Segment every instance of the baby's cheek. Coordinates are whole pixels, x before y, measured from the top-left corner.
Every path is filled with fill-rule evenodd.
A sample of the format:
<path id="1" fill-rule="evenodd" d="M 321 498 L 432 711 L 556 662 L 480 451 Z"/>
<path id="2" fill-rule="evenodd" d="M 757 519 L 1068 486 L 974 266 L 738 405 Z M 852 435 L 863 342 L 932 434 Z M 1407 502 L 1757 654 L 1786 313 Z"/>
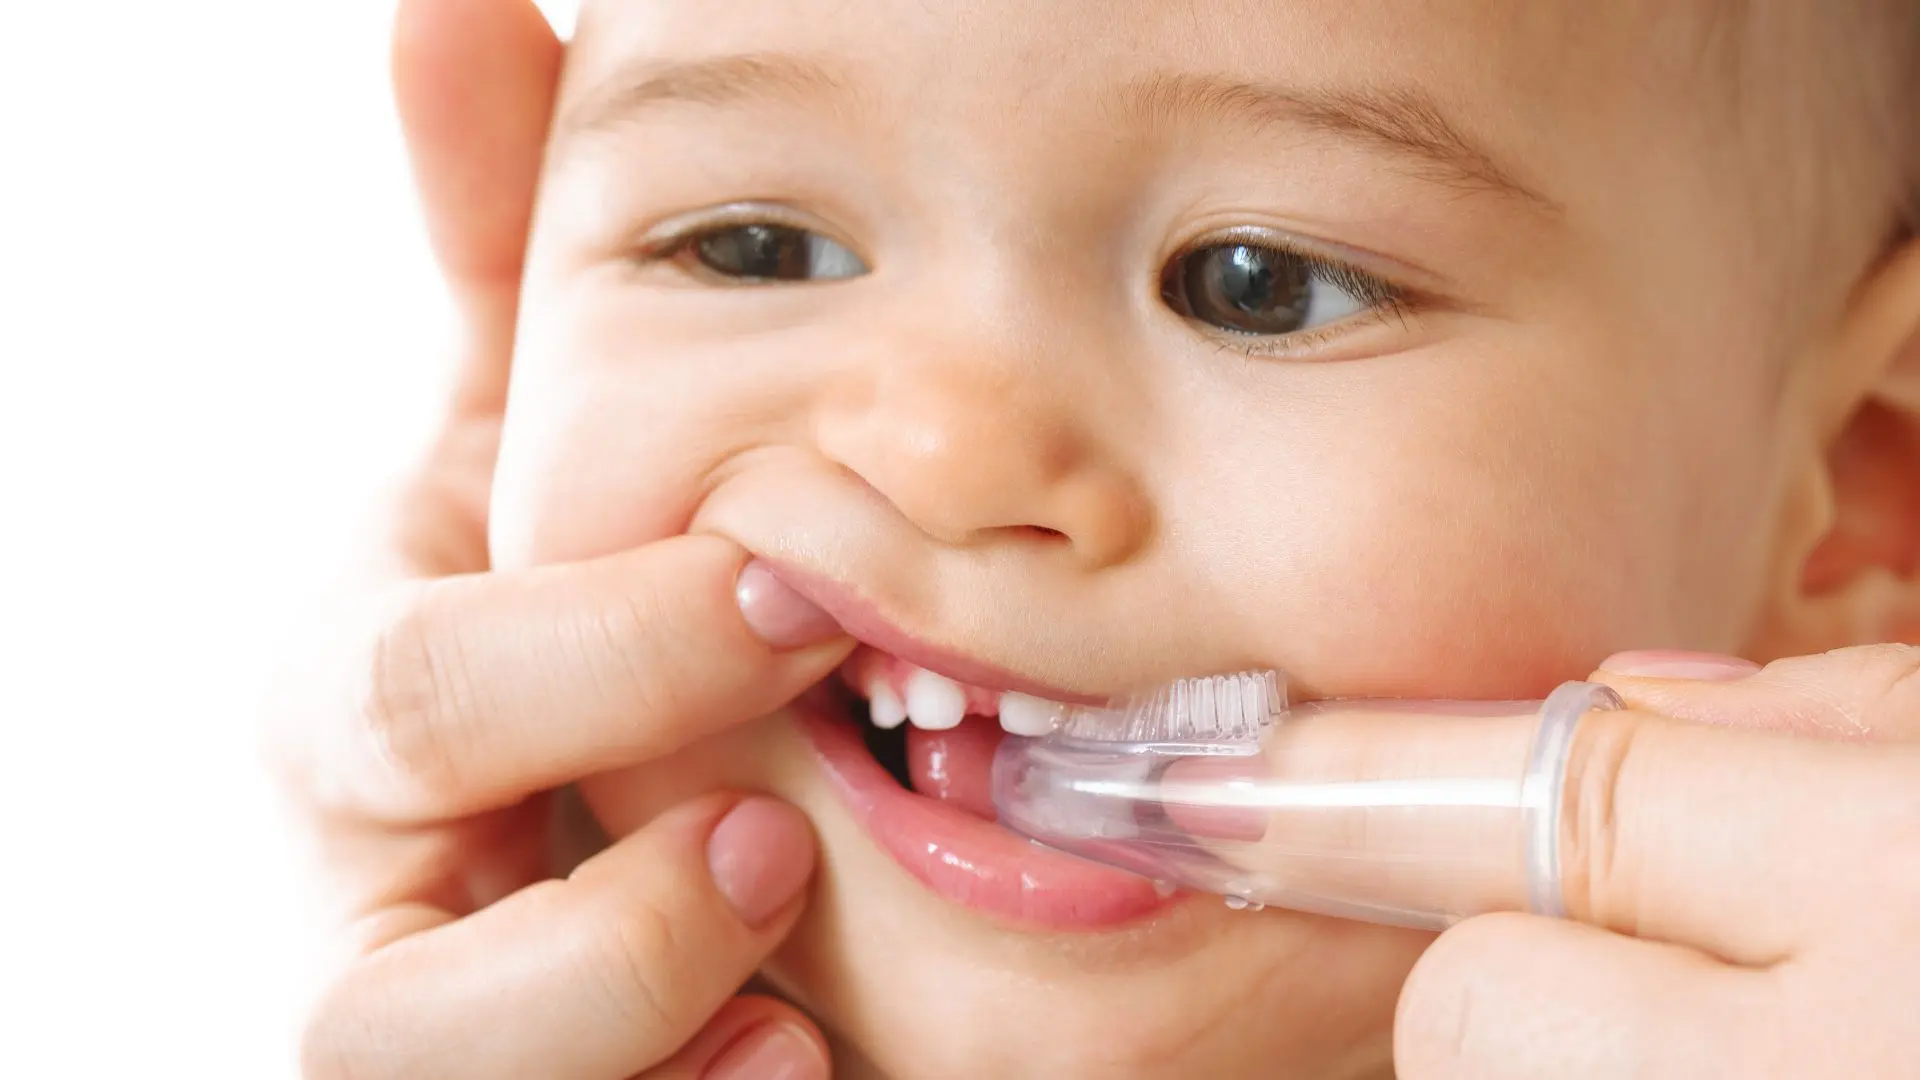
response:
<path id="1" fill-rule="evenodd" d="M 637 547 L 683 533 L 699 503 L 712 458 L 698 433 L 622 410 L 603 398 L 542 407 L 539 401 L 511 407 L 495 479 L 489 527 L 495 565 L 502 568 L 587 559 Z"/>
<path id="2" fill-rule="evenodd" d="M 1619 649 L 1712 644 L 1676 613 L 1689 610 L 1677 568 L 1677 546 L 1663 541 L 1662 508 L 1611 479 L 1611 459 L 1599 452 L 1584 460 L 1502 460 L 1489 448 L 1455 442 L 1410 454 L 1377 452 L 1357 445 L 1300 500 L 1314 509 L 1313 521 L 1291 528 L 1269 528 L 1264 546 L 1250 536 L 1231 546 L 1249 554 L 1243 566 L 1221 566 L 1212 594 L 1243 597 L 1237 633 L 1297 675 L 1302 692 L 1315 694 L 1492 698 L 1540 695 L 1562 680 L 1586 675 L 1606 654 Z"/>
<path id="3" fill-rule="evenodd" d="M 1458 561 L 1417 574 L 1401 563 L 1375 570 L 1350 565 L 1346 588 L 1318 605 L 1314 625 L 1294 633 L 1283 627 L 1264 631 L 1271 655 L 1286 658 L 1303 695 L 1501 699 L 1539 696 L 1564 679 L 1582 676 L 1621 642 L 1660 636 L 1627 634 L 1622 611 L 1569 583 L 1553 583 L 1544 570 L 1533 574 L 1517 563 L 1484 564 L 1464 552 Z M 1517 576 L 1528 584 L 1516 588 L 1509 576 Z"/>
<path id="4" fill-rule="evenodd" d="M 677 348 L 635 321 L 626 304 L 590 285 L 551 282 L 527 300 L 495 481 L 490 528 L 496 566 L 517 566 L 597 557 L 684 533 L 726 463 L 754 440 L 750 404 L 761 400 L 741 365 L 691 347 Z M 760 412 L 780 410 L 761 402 Z"/>

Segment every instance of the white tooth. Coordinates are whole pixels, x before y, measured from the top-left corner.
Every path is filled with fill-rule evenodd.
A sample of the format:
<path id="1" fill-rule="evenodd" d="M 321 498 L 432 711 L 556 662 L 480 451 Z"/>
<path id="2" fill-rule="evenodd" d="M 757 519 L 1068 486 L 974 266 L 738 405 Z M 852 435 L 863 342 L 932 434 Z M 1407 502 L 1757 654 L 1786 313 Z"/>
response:
<path id="1" fill-rule="evenodd" d="M 1008 691 L 1000 697 L 999 720 L 1004 730 L 1013 735 L 1042 738 L 1052 732 L 1063 709 L 1058 704 L 1033 696 Z"/>
<path id="2" fill-rule="evenodd" d="M 869 690 L 870 719 L 875 726 L 884 730 L 889 730 L 899 727 L 907 718 L 906 706 L 892 689 L 882 681 L 876 680 Z"/>
<path id="3" fill-rule="evenodd" d="M 924 730 L 949 730 L 958 726 L 964 718 L 966 710 L 966 692 L 962 687 L 945 677 L 923 670 L 915 670 L 909 677 L 906 684 L 906 710 L 911 723 Z"/>

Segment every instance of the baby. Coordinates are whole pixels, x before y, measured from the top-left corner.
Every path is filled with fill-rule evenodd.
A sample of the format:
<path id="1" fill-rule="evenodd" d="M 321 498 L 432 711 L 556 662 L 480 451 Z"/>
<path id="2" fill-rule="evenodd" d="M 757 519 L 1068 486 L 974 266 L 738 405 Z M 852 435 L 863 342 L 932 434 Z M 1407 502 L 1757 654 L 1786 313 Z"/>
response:
<path id="1" fill-rule="evenodd" d="M 1918 19 L 1908 0 L 1382 0 L 1334 5 L 1286 0 L 684 3 L 614 0 L 586 7 L 568 61 L 530 255 L 491 529 L 500 567 L 589 558 L 686 532 L 725 535 L 777 567 L 865 643 L 839 677 L 853 703 L 828 694 L 662 761 L 585 784 L 589 803 L 616 836 L 702 790 L 769 790 L 806 810 L 822 838 L 819 892 L 765 979 L 829 1030 L 842 1076 L 1090 1077 L 1387 1076 L 1394 995 L 1428 936 L 1277 912 L 1250 915 L 1032 848 L 992 823 L 984 766 L 1003 730 L 1027 730 L 1048 700 L 1095 698 L 1173 676 L 1267 666 L 1290 672 L 1296 696 L 1536 696 L 1621 648 L 1685 647 L 1768 657 L 1919 634 L 1920 260 L 1911 259 Z"/>

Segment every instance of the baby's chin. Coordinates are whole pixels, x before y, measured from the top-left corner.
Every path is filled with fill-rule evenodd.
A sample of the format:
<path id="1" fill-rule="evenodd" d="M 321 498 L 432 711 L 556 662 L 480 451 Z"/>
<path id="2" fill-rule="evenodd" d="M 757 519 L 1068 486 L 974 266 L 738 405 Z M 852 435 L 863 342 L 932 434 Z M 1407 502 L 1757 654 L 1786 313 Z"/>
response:
<path id="1" fill-rule="evenodd" d="M 839 1075 L 918 1077 L 1304 1077 L 1389 1075 L 1390 1026 L 1397 990 L 1428 936 L 1276 911 L 1234 913 L 1216 898 L 1183 894 L 1140 918 L 1083 931 L 1023 926 L 955 902 L 923 885 L 874 839 L 825 776 L 795 717 L 783 714 L 708 740 L 673 757 L 582 783 L 587 800 L 611 835 L 625 835 L 679 801 L 716 789 L 769 791 L 803 808 L 814 822 L 822 844 L 821 870 L 804 919 L 762 973 L 771 985 L 814 1015 L 842 1048 Z"/>

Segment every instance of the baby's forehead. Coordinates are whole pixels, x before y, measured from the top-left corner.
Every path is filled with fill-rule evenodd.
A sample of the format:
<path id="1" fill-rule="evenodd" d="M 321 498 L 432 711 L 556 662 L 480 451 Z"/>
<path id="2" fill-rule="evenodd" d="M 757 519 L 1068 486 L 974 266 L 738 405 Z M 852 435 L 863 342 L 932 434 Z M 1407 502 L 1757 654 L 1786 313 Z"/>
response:
<path id="1" fill-rule="evenodd" d="M 715 7 L 660 0 L 598 0 L 584 11 L 566 96 L 571 103 L 624 82 L 626 103 L 695 100 L 713 106 L 804 104 L 860 133 L 912 125 L 941 128 L 958 141 L 985 134 L 1004 141 L 1035 132 L 1063 141 L 1095 131 L 1109 138 L 1188 121 L 1203 113 L 1282 121 L 1401 144 L 1462 181 L 1520 185 L 1536 160 L 1587 128 L 1669 126 L 1693 101 L 1700 39 L 1717 23 L 1718 0 L 1622 0 L 1598 6 L 1574 0 L 1387 0 L 1329 6 L 1313 0 L 1215 0 L 1203 6 L 1148 0 L 973 0 L 965 5 L 903 4 L 893 0 L 768 0 Z"/>
<path id="2" fill-rule="evenodd" d="M 1316 0 L 1211 0 L 1203 5 L 1153 0 L 973 0 L 965 4 L 914 4 L 888 0 L 748 0 L 721 6 L 666 0 L 584 0 L 576 43 L 594 49 L 663 55 L 750 51 L 801 51 L 861 58 L 876 71 L 932 79 L 946 69 L 977 69 L 993 57 L 1035 76 L 1078 70 L 1086 62 L 1134 66 L 1209 60 L 1232 67 L 1261 66 L 1276 75 L 1297 71 L 1302 79 L 1361 68 L 1419 73 L 1438 83 L 1500 77 L 1545 88 L 1578 75 L 1567 64 L 1641 72 L 1642 80 L 1665 71 L 1691 73 L 1721 45 L 1740 43 L 1751 28 L 1775 25 L 1750 13 L 1762 0 L 1612 0 L 1604 5 L 1577 0 L 1357 0 L 1332 7 Z M 933 67 L 923 63 L 930 48 L 949 61 Z M 1846 0 L 1855 6 L 1887 0 Z"/>
<path id="3" fill-rule="evenodd" d="M 963 4 L 902 3 L 897 0 L 750 0 L 719 6 L 666 0 L 588 0 L 582 11 L 563 96 L 563 131 L 638 110 L 693 104 L 740 124 L 751 111 L 766 133 L 840 140 L 850 155 L 863 144 L 891 162 L 953 154 L 960 169 L 989 150 L 1041 161 L 1093 147 L 1219 128 L 1223 118 L 1267 136 L 1288 130 L 1367 141 L 1440 186 L 1519 193 L 1537 207 L 1604 206 L 1672 171 L 1713 178 L 1728 200 L 1751 201 L 1753 222 L 1818 218 L 1836 202 L 1875 205 L 1891 197 L 1867 185 L 1889 176 L 1887 136 L 1837 148 L 1825 145 L 1862 127 L 1870 92 L 1832 94 L 1818 60 L 1859 46 L 1864 11 L 1896 0 L 1847 0 L 1834 6 L 1791 0 L 1416 0 L 1210 0 L 1204 5 L 1151 0 L 976 0 Z"/>
<path id="4" fill-rule="evenodd" d="M 586 0 L 576 45 L 658 55 L 723 52 L 796 51 L 861 59 L 875 72 L 935 79 L 944 67 L 980 68 L 996 60 L 1035 77 L 1075 70 L 1094 62 L 1128 67 L 1209 62 L 1230 67 L 1262 66 L 1274 75 L 1297 71 L 1302 78 L 1332 75 L 1357 65 L 1385 70 L 1418 70 L 1438 81 L 1498 73 L 1509 77 L 1555 73 L 1570 57 L 1614 55 L 1625 62 L 1666 50 L 1693 54 L 1690 43 L 1722 33 L 1729 9 L 1745 8 L 1728 0 L 1618 0 L 1598 6 L 1575 0 L 1361 0 L 1332 9 L 1316 0 L 1211 0 L 1205 5 L 1149 0 L 972 0 L 965 4 L 904 4 L 894 0 L 752 0 L 720 6 L 665 0 Z M 933 68 L 924 63 L 930 48 L 950 62 Z"/>

